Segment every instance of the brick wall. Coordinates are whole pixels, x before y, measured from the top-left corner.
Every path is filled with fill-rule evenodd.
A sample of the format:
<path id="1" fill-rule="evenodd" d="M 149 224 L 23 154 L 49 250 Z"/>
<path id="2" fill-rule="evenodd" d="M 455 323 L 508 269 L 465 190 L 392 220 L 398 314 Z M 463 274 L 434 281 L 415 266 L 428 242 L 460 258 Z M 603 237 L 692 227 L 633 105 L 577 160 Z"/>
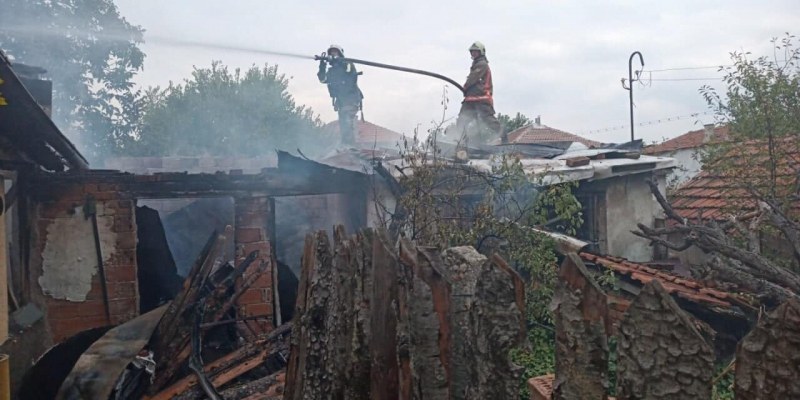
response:
<path id="1" fill-rule="evenodd" d="M 107 177 L 98 176 L 97 180 L 89 179 L 73 182 L 57 183 L 47 186 L 44 194 L 40 194 L 31 216 L 34 229 L 31 246 L 30 284 L 32 298 L 45 311 L 46 319 L 53 342 L 57 343 L 79 332 L 104 325 L 121 323 L 138 316 L 138 294 L 136 249 L 135 194 L 127 185 L 131 182 L 110 183 Z M 273 328 L 273 270 L 270 240 L 272 234 L 274 213 L 272 200 L 267 196 L 235 197 L 235 224 L 234 239 L 237 265 L 253 250 L 259 250 L 259 257 L 243 279 L 263 263 L 268 268 L 237 301 L 239 316 L 266 316 L 265 318 L 240 324 L 242 334 L 258 334 L 268 332 Z M 86 219 L 83 208 L 88 195 L 96 200 L 98 227 L 109 299 L 108 306 L 110 321 L 106 318 L 106 312 L 97 260 L 91 219 Z"/>
<path id="2" fill-rule="evenodd" d="M 52 188 L 52 198 L 58 200 L 41 202 L 36 207 L 34 217 L 36 232 L 32 245 L 33 249 L 31 286 L 44 309 L 54 342 L 58 342 L 79 332 L 96 327 L 124 322 L 138 315 L 138 292 L 136 274 L 136 231 L 133 199 L 125 198 L 125 194 L 114 184 L 90 184 L 61 185 Z M 107 320 L 99 271 L 96 270 L 97 260 L 91 219 L 85 217 L 82 209 L 88 195 L 96 199 L 98 226 L 108 291 L 110 321 Z"/>
<path id="3" fill-rule="evenodd" d="M 272 213 L 272 204 L 268 197 L 235 198 L 235 226 L 236 260 L 237 266 L 251 251 L 259 250 L 259 257 L 253 264 L 245 275 L 244 279 L 263 262 L 268 266 L 263 273 L 237 301 L 239 317 L 247 317 L 263 315 L 269 315 L 266 319 L 242 322 L 239 326 L 240 333 L 247 335 L 258 334 L 268 332 L 272 329 L 273 301 L 272 282 L 272 272 L 273 268 L 271 256 L 269 224 Z"/>

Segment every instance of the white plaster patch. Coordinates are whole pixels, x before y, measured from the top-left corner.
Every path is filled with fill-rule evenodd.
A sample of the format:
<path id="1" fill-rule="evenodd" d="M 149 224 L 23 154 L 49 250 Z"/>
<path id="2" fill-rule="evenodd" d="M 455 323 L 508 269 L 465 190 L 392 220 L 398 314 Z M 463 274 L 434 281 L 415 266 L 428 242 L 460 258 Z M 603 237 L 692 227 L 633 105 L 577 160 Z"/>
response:
<path id="1" fill-rule="evenodd" d="M 91 289 L 92 277 L 98 272 L 98 265 L 94 242 L 94 236 L 91 219 L 85 218 L 82 207 L 77 207 L 72 217 L 62 218 L 56 218 L 47 228 L 45 247 L 43 253 L 43 274 L 37 279 L 44 293 L 54 298 L 77 302 L 85 301 L 87 295 Z M 102 204 L 97 204 L 98 215 L 97 220 L 101 249 L 105 265 L 115 253 L 116 234 L 112 229 L 114 218 L 110 216 L 104 216 Z"/>

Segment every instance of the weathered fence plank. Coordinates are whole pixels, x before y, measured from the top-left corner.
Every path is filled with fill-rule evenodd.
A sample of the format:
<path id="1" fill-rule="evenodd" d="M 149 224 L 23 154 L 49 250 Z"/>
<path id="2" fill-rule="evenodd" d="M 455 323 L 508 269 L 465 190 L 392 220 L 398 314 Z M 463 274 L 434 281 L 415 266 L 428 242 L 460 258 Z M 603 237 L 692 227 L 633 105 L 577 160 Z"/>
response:
<path id="1" fill-rule="evenodd" d="M 800 302 L 791 299 L 763 317 L 751 332 L 742 340 L 737 348 L 734 389 L 736 398 L 752 400 L 783 399 L 800 399 Z"/>
<path id="2" fill-rule="evenodd" d="M 621 400 L 643 399 L 706 400 L 711 398 L 712 376 L 714 369 L 714 351 L 695 327 L 690 318 L 676 303 L 658 281 L 654 280 L 645 286 L 628 308 L 619 326 L 617 373 L 617 398 Z"/>
<path id="3" fill-rule="evenodd" d="M 509 351 L 524 335 L 522 322 L 524 318 L 520 278 L 497 257 L 491 262 L 471 248 L 452 248 L 441 253 L 428 249 L 421 249 L 403 240 L 397 249 L 384 234 L 367 230 L 346 239 L 343 229 L 336 227 L 332 254 L 324 231 L 307 238 L 292 343 L 292 353 L 286 378 L 286 399 L 373 399 L 430 400 L 512 398 L 516 396 L 519 380 L 517 368 L 511 363 Z"/>
<path id="4" fill-rule="evenodd" d="M 605 294 L 589 274 L 583 262 L 577 254 L 571 252 L 565 259 L 560 269 L 551 307 L 554 313 L 556 329 L 556 354 L 555 377 L 553 399 L 558 400 L 593 399 L 606 399 L 608 362 L 608 350 L 606 328 L 608 316 Z"/>

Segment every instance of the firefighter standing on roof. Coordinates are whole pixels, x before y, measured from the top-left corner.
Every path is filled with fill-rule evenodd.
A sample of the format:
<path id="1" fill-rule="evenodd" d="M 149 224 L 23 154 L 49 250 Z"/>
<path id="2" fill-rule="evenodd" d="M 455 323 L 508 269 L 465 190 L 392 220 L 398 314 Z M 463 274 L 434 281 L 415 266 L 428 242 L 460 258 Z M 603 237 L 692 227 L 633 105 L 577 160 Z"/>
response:
<path id="1" fill-rule="evenodd" d="M 358 73 L 352 63 L 343 60 L 344 55 L 343 48 L 337 45 L 331 45 L 321 58 L 317 75 L 320 82 L 326 84 L 333 102 L 334 110 L 338 112 L 339 127 L 343 143 L 354 144 L 356 135 L 356 116 L 362 105 L 363 95 L 357 84 Z"/>
<path id="2" fill-rule="evenodd" d="M 480 138 L 482 142 L 487 142 L 501 133 L 501 124 L 495 116 L 495 111 L 493 105 L 493 94 L 492 75 L 488 63 L 485 46 L 479 42 L 474 42 L 469 50 L 473 62 L 464 87 L 464 97 L 457 121 L 456 127 L 459 134 L 464 135 L 468 138 Z"/>

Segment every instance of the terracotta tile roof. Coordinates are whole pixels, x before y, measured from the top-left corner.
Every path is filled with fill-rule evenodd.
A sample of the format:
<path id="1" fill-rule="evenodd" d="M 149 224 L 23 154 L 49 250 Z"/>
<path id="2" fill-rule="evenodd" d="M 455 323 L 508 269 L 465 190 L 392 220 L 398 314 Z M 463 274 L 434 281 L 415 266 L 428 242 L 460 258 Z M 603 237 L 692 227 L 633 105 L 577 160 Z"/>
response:
<path id="1" fill-rule="evenodd" d="M 358 134 L 356 140 L 356 144 L 360 147 L 366 148 L 375 144 L 396 148 L 396 144 L 403 140 L 404 136 L 401 134 L 375 124 L 365 121 L 357 120 L 358 130 Z M 338 121 L 334 121 L 325 125 L 324 129 L 332 135 L 339 135 L 339 129 Z"/>
<path id="2" fill-rule="evenodd" d="M 714 127 L 710 138 L 707 138 L 706 129 L 702 129 L 688 132 L 659 144 L 648 146 L 643 149 L 643 154 L 658 154 L 667 153 L 682 149 L 689 149 L 698 148 L 710 142 L 725 140 L 728 138 L 729 130 L 728 126 Z"/>
<path id="3" fill-rule="evenodd" d="M 554 374 L 545 375 L 531 378 L 527 382 L 531 395 L 530 400 L 551 400 L 553 392 L 553 385 L 555 378 Z M 608 400 L 615 400 L 615 397 L 608 397 Z"/>
<path id="4" fill-rule="evenodd" d="M 530 378 L 527 383 L 531 394 L 530 400 L 548 400 L 552 399 L 553 387 L 555 377 L 554 373 L 546 375 Z"/>
<path id="5" fill-rule="evenodd" d="M 600 147 L 602 143 L 590 140 L 577 135 L 549 127 L 545 125 L 530 124 L 517 129 L 508 134 L 509 143 L 524 144 L 532 144 L 554 142 L 578 142 L 583 144 L 590 148 L 595 147 Z"/>
<path id="6" fill-rule="evenodd" d="M 725 169 L 715 169 L 713 165 L 707 168 L 669 194 L 670 204 L 681 217 L 694 221 L 709 220 L 721 221 L 729 219 L 729 215 L 741 215 L 756 210 L 752 196 L 744 189 L 743 184 L 758 186 L 766 183 L 770 175 L 766 160 L 767 143 L 760 141 L 752 141 L 746 143 L 734 145 L 724 158 L 726 160 Z M 795 191 L 798 183 L 797 171 L 800 170 L 800 140 L 793 135 L 782 140 L 777 146 L 779 152 L 777 170 L 777 188 L 787 195 Z M 800 208 L 800 203 L 795 206 Z M 782 197 L 779 191 L 778 197 Z"/>
<path id="7" fill-rule="evenodd" d="M 708 287 L 697 281 L 675 275 L 617 257 L 611 256 L 601 256 L 581 251 L 580 255 L 583 260 L 608 268 L 619 274 L 627 276 L 645 285 L 653 280 L 658 280 L 668 293 L 687 300 L 714 306 L 731 307 L 734 294 Z"/>

